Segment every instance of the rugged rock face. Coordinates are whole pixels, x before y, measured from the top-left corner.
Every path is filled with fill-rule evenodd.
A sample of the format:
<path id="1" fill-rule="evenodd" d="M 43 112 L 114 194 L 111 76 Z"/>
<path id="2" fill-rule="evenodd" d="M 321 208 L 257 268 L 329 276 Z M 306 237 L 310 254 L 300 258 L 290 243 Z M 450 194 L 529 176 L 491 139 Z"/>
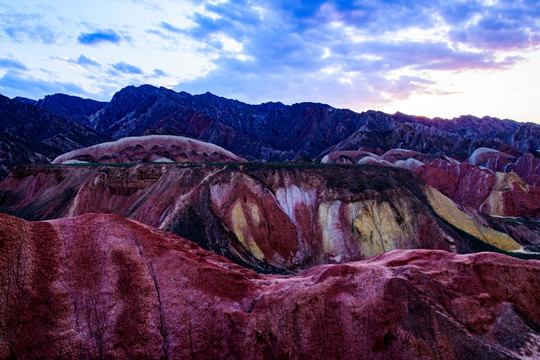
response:
<path id="1" fill-rule="evenodd" d="M 187 136 L 211 142 L 250 159 L 263 160 L 292 160 L 304 154 L 312 158 L 331 145 L 339 141 L 358 128 L 366 124 L 368 119 L 348 110 L 334 109 L 327 105 L 308 103 L 286 106 L 280 103 L 269 103 L 258 105 L 250 105 L 216 96 L 209 93 L 193 96 L 185 92 L 177 93 L 171 90 L 145 85 L 137 88 L 132 86 L 121 90 L 113 98 L 108 106 L 90 117 L 90 121 L 97 130 L 102 131 L 116 138 L 146 134 L 163 134 Z"/>
<path id="2" fill-rule="evenodd" d="M 536 217 L 498 217 L 490 216 L 484 213 L 469 207 L 461 207 L 465 212 L 486 226 L 499 231 L 504 232 L 521 244 L 525 249 L 534 252 L 540 252 L 540 218 Z"/>
<path id="3" fill-rule="evenodd" d="M 508 165 L 516 161 L 516 157 L 511 155 L 494 149 L 486 148 L 477 148 L 466 161 L 476 166 L 481 166 L 499 172 L 508 172 Z"/>
<path id="4" fill-rule="evenodd" d="M 42 164 L 50 162 L 50 158 L 43 154 L 49 154 L 54 153 L 54 149 L 43 144 L 41 144 L 37 150 L 34 142 L 25 140 L 19 137 L 13 136 L 6 132 L 0 132 L 0 180 L 8 174 L 11 167 L 16 164 L 25 164 L 27 163 Z"/>
<path id="5" fill-rule="evenodd" d="M 523 123 L 512 135 L 511 142 L 519 149 L 523 152 L 529 152 L 536 151 L 540 150 L 540 128 L 537 124 L 529 123 Z"/>
<path id="6" fill-rule="evenodd" d="M 527 153 L 517 159 L 515 167 L 514 166 L 513 171 L 521 177 L 525 181 L 529 184 L 536 187 L 540 187 L 540 157 L 538 152 L 534 152 L 534 156 L 532 153 Z"/>
<path id="7" fill-rule="evenodd" d="M 184 92 L 178 93 L 168 89 L 145 85 L 138 87 L 129 86 L 116 93 L 109 104 L 60 94 L 48 96 L 36 102 L 27 99 L 9 100 L 27 110 L 18 112 L 17 118 L 29 121 L 23 113 L 29 109 L 49 110 L 68 118 L 72 121 L 63 120 L 63 127 L 51 126 L 47 120 L 39 117 L 37 125 L 45 129 L 19 133 L 8 128 L 8 136 L 17 137 L 26 142 L 35 142 L 34 134 L 45 134 L 55 140 L 44 141 L 45 145 L 52 145 L 55 149 L 48 151 L 40 149 L 25 162 L 31 161 L 41 155 L 49 159 L 67 151 L 101 142 L 108 139 L 95 139 L 82 124 L 87 125 L 110 138 L 117 139 L 124 137 L 156 134 L 186 136 L 215 144 L 251 160 L 287 161 L 321 159 L 326 155 L 338 151 L 368 151 L 378 155 L 394 148 L 402 148 L 433 155 L 447 155 L 464 162 L 477 148 L 485 147 L 502 151 L 518 158 L 525 152 L 536 152 L 540 147 L 540 126 L 536 124 L 520 124 L 514 121 L 485 117 L 464 116 L 450 120 L 416 117 L 398 113 L 392 115 L 374 111 L 360 113 L 316 103 L 302 103 L 289 106 L 278 103 L 251 105 L 213 95 L 209 93 L 193 96 Z M 525 181 L 539 184 L 540 175 L 525 179 L 524 174 L 518 173 Z M 12 154 L 10 158 L 17 164 L 25 161 Z M 0 102 L 0 109 L 13 107 L 5 102 Z M 0 116 L 0 129 L 6 120 Z M 366 159 L 365 163 L 376 163 L 371 159 Z M 82 135 L 73 136 L 72 132 Z M 528 163 L 522 166 L 532 166 Z"/>
<path id="8" fill-rule="evenodd" d="M 19 102 L 32 105 L 37 105 L 38 101 L 39 100 L 36 100 L 28 98 L 17 96 L 18 97 L 14 97 L 13 100 L 19 101 Z"/>
<path id="9" fill-rule="evenodd" d="M 209 93 L 193 96 L 185 92 L 177 93 L 170 90 L 145 85 L 137 88 L 127 87 L 116 94 L 109 105 L 91 117 L 91 121 L 95 128 L 114 137 L 139 135 L 146 132 L 165 134 L 184 135 L 215 143 L 243 156 L 259 160 L 291 160 L 303 154 L 313 159 L 338 150 L 365 150 L 378 153 L 399 147 L 431 154 L 450 154 L 464 160 L 478 147 L 487 147 L 521 154 L 519 149 L 530 151 L 539 142 L 532 137 L 540 131 L 540 126 L 533 124 L 520 124 L 514 121 L 485 117 L 480 119 L 472 116 L 463 116 L 452 120 L 432 119 L 410 116 L 399 113 L 392 115 L 374 111 L 359 113 L 315 103 L 303 103 L 287 106 L 280 103 L 270 103 L 258 105 L 250 105 L 216 96 Z M 207 124 L 206 131 L 199 136 L 184 133 L 189 129 L 179 125 L 190 121 L 195 117 L 206 119 L 200 123 Z M 166 127 L 171 122 L 178 125 Z M 234 135 L 235 141 L 227 142 Z"/>
<path id="10" fill-rule="evenodd" d="M 218 146 L 197 140 L 179 136 L 159 135 L 151 135 L 153 136 L 133 137 L 125 138 L 112 142 L 95 145 L 91 147 L 75 150 L 57 157 L 52 163 L 55 164 L 65 164 L 70 162 L 107 163 L 163 162 L 227 162 L 231 161 L 240 162 L 245 162 L 246 160 Z"/>
<path id="11" fill-rule="evenodd" d="M 540 216 L 540 188 L 529 186 L 514 173 L 497 173 L 467 164 L 452 165 L 444 161 L 436 161 L 418 168 L 414 171 L 431 185 L 462 205 L 469 206 L 492 215 L 505 216 Z"/>
<path id="12" fill-rule="evenodd" d="M 61 219 L 34 223 L 0 213 L 0 358 L 190 358 L 265 359 L 271 358 L 372 359 L 460 359 L 483 358 L 496 359 L 540 358 L 539 261 L 515 258 L 540 258 L 540 218 L 507 216 L 540 216 L 540 125 L 468 116 L 445 120 L 369 111 L 360 114 L 315 103 L 250 105 L 208 94 L 194 96 L 148 85 L 124 88 L 108 104 L 57 94 L 36 102 L 28 99 L 10 100 L 0 95 L 0 179 L 12 164 L 49 161 L 63 152 L 51 165 L 18 167 L 0 183 L 0 210 L 29 220 Z M 254 160 L 322 160 L 323 164 L 223 163 L 245 161 L 224 148 Z M 125 139 L 84 149 L 78 149 L 113 138 L 151 134 L 155 136 Z M 181 135 L 209 141 L 215 145 L 170 135 Z M 210 253 L 185 239 L 196 241 Z M 515 257 L 480 251 L 508 253 Z M 166 164 L 171 161 L 196 163 Z M 201 161 L 221 163 L 201 165 Z"/>
<path id="13" fill-rule="evenodd" d="M 517 157 L 523 154 L 513 146 L 514 142 L 511 133 L 519 128 L 519 123 L 508 120 L 502 120 L 491 118 L 484 118 L 480 119 L 470 116 L 448 120 L 438 119 L 431 119 L 409 116 L 398 113 L 394 115 L 387 115 L 392 125 L 385 129 L 373 129 L 368 126 L 359 129 L 343 140 L 327 149 L 317 157 L 317 161 L 331 153 L 341 151 L 368 151 L 379 155 L 396 148 L 406 149 L 432 155 L 448 155 L 462 161 L 468 158 L 475 149 L 482 147 L 500 150 L 511 153 Z"/>
<path id="14" fill-rule="evenodd" d="M 509 359 L 536 358 L 540 356 L 540 295 L 536 286 L 540 280 L 540 262 L 490 253 L 459 255 L 433 250 L 395 251 L 361 262 L 316 267 L 296 276 L 261 275 L 236 265 L 177 236 L 117 216 L 91 214 L 83 216 L 46 222 L 32 223 L 0 214 L 0 286 L 0 358 L 104 358 L 127 359 L 139 358 L 256 359 L 280 358 L 301 359 L 390 359 L 399 354 L 400 359 Z"/>
<path id="15" fill-rule="evenodd" d="M 113 213 L 170 231 L 198 243 L 205 248 L 262 271 L 296 271 L 319 264 L 357 260 L 396 249 L 427 248 L 463 253 L 485 250 L 504 251 L 520 250 L 521 246 L 505 233 L 493 230 L 459 210 L 451 200 L 425 184 L 411 172 L 397 168 L 364 165 L 357 167 L 315 164 L 267 165 L 266 164 L 238 164 L 208 165 L 146 164 L 129 167 L 121 166 L 39 166 L 18 168 L 0 184 L 0 211 L 33 220 L 51 219 L 88 213 Z"/>
<path id="16" fill-rule="evenodd" d="M 4 177 L 11 166 L 19 164 L 49 162 L 57 156 L 70 150 L 106 141 L 108 137 L 78 123 L 59 116 L 34 105 L 23 103 L 0 95 L 0 178 Z"/>

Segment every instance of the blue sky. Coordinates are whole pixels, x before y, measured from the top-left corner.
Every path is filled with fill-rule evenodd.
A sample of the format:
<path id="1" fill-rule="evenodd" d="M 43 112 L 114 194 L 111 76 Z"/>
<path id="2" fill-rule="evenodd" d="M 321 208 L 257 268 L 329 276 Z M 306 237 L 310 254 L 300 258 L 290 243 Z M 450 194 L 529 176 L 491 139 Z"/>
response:
<path id="1" fill-rule="evenodd" d="M 16 2 L 0 0 L 0 93 L 10 97 L 23 96 L 36 99 L 48 94 L 60 92 L 107 101 L 121 87 L 146 83 L 194 93 L 210 92 L 250 103 L 316 101 L 360 111 L 370 109 L 430 116 L 453 117 L 461 114 L 488 115 L 524 121 L 540 122 L 540 2 L 528 0 L 431 1 L 423 0 L 301 1 L 196 0 L 190 1 L 114 0 L 95 0 L 91 2 L 20 0 Z"/>

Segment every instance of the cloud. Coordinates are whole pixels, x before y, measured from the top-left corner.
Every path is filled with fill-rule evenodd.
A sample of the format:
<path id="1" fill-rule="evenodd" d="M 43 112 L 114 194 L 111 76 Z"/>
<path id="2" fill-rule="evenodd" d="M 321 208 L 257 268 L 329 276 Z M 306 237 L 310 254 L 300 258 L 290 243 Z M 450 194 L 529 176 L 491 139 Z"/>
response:
<path id="1" fill-rule="evenodd" d="M 159 28 L 150 29 L 146 29 L 145 32 L 159 37 L 165 40 L 169 43 L 178 44 L 180 43 L 183 36 L 178 36 L 185 34 L 186 30 L 175 26 L 167 22 L 163 21 L 159 24 Z"/>
<path id="2" fill-rule="evenodd" d="M 452 39 L 459 42 L 469 44 L 479 48 L 508 51 L 530 48 L 540 45 L 540 32 L 535 32 L 528 28 L 524 28 L 505 21 L 497 22 L 493 22 L 492 19 L 484 19 L 478 23 L 467 27 L 463 29 L 457 29 L 452 32 Z"/>
<path id="3" fill-rule="evenodd" d="M 126 63 L 122 61 L 112 65 L 112 68 L 117 72 L 125 74 L 143 74 L 143 71 L 139 67 Z"/>
<path id="4" fill-rule="evenodd" d="M 247 1 L 235 0 L 224 3 L 208 4 L 191 18 L 194 26 L 183 32 L 206 45 L 202 50 L 214 57 L 216 68 L 204 77 L 177 85 L 177 90 L 210 91 L 226 96 L 235 96 L 242 99 L 251 98 L 281 100 L 285 97 L 296 101 L 313 99 L 334 102 L 361 97 L 379 103 L 389 98 L 403 99 L 415 92 L 428 92 L 433 84 L 424 76 L 416 75 L 396 77 L 389 75 L 391 71 L 423 72 L 428 70 L 449 71 L 462 71 L 472 69 L 505 69 L 520 60 L 514 57 L 501 60 L 490 50 L 467 50 L 452 46 L 451 42 L 436 38 L 396 40 L 394 35 L 388 35 L 389 29 L 397 31 L 412 28 L 428 29 L 436 25 L 435 8 L 424 1 L 411 1 L 363 2 L 358 4 L 351 2 L 303 1 L 262 3 L 258 7 Z M 226 51 L 226 39 L 238 44 L 236 51 Z M 447 9 L 447 17 L 451 19 L 451 12 Z M 477 8 L 471 7 L 471 16 Z"/>
<path id="5" fill-rule="evenodd" d="M 27 40 L 39 42 L 46 44 L 51 44 L 56 42 L 56 36 L 48 27 L 40 25 L 35 26 L 28 27 L 14 26 L 10 26 L 4 29 L 4 30 L 9 37 L 18 42 Z"/>
<path id="6" fill-rule="evenodd" d="M 174 26 L 169 23 L 163 21 L 160 23 L 160 27 L 170 32 L 177 33 L 183 33 L 183 30 L 179 28 Z"/>
<path id="7" fill-rule="evenodd" d="M 8 69 L 21 70 L 27 70 L 27 68 L 24 64 L 17 60 L 6 58 L 0 58 L 0 68 Z"/>
<path id="8" fill-rule="evenodd" d="M 424 29 L 432 27 L 436 24 L 436 20 L 433 16 L 433 10 L 437 6 L 435 2 L 431 2 L 420 0 L 407 1 L 399 0 L 397 1 L 369 1 L 361 2 L 339 1 L 336 3 L 329 2 L 322 5 L 317 12 L 315 19 L 318 23 L 326 23 L 329 21 L 340 21 L 357 29 L 373 34 L 389 33 L 408 28 L 417 28 Z M 333 16 L 326 16 L 331 13 Z"/>
<path id="9" fill-rule="evenodd" d="M 160 6 L 159 2 L 151 0 L 133 0 L 131 1 L 135 4 L 140 4 L 144 5 L 147 9 L 154 11 L 158 11 L 162 13 L 166 13 L 166 11 Z"/>
<path id="10" fill-rule="evenodd" d="M 482 13 L 483 7 L 479 1 L 465 1 L 461 2 L 457 1 L 447 1 L 442 3 L 438 7 L 438 13 L 444 21 L 452 26 L 460 26 L 470 21 L 473 17 L 478 15 Z"/>
<path id="11" fill-rule="evenodd" d="M 94 32 L 86 33 L 82 33 L 78 36 L 78 40 L 80 44 L 87 45 L 96 45 L 102 43 L 110 43 L 117 44 L 121 42 L 122 38 L 118 33 L 113 30 L 109 29 L 99 30 Z"/>
<path id="12" fill-rule="evenodd" d="M 330 48 L 335 59 L 346 64 L 345 68 L 352 71 L 387 71 L 409 67 L 415 70 L 442 70 L 501 69 L 513 65 L 520 58 L 506 58 L 498 62 L 493 53 L 452 49 L 447 42 L 403 41 L 365 41 L 355 44 L 348 42 L 338 43 Z"/>
<path id="13" fill-rule="evenodd" d="M 12 71 L 8 71 L 5 75 L 0 78 L 0 89 L 4 92 L 15 93 L 21 96 L 38 99 L 47 94 L 56 93 L 60 92 L 82 96 L 88 96 L 87 92 L 78 85 L 71 82 L 67 82 L 44 80 L 31 77 L 23 77 L 20 73 Z"/>
<path id="14" fill-rule="evenodd" d="M 146 32 L 146 33 L 154 35 L 159 37 L 165 40 L 170 40 L 171 38 L 172 37 L 159 30 L 153 29 L 148 29 L 144 31 Z"/>
<path id="15" fill-rule="evenodd" d="M 348 75 L 321 72 L 309 74 L 291 69 L 285 69 L 280 77 L 270 73 L 252 74 L 246 74 L 241 71 L 232 72 L 221 70 L 216 70 L 204 78 L 183 82 L 173 88 L 177 91 L 186 91 L 192 93 L 202 93 L 209 91 L 215 94 L 251 103 L 258 103 L 270 101 L 279 101 L 291 104 L 299 102 L 323 102 L 337 107 L 344 106 L 364 106 L 375 107 L 396 99 L 406 98 L 415 92 L 427 92 L 426 87 L 431 83 L 426 79 L 408 79 L 404 77 L 397 79 L 389 79 L 379 74 L 369 74 L 355 73 Z"/>
<path id="16" fill-rule="evenodd" d="M 510 51 L 535 47 L 540 45 L 540 23 L 538 20 L 540 17 L 540 3 L 536 1 L 501 1 L 494 2 L 488 6 L 481 6 L 471 7 L 469 13 L 477 19 L 473 21 L 469 21 L 465 26 L 457 26 L 451 30 L 450 35 L 452 40 L 482 49 L 489 49 L 503 51 Z M 452 16 L 448 17 L 448 13 L 443 10 L 443 15 L 452 25 L 453 21 Z"/>
<path id="17" fill-rule="evenodd" d="M 434 85 L 427 74 L 432 71 L 505 70 L 522 61 L 522 57 L 503 53 L 517 49 L 532 48 L 540 43 L 539 25 L 540 5 L 533 1 L 514 2 L 499 0 L 488 6 L 480 0 L 454 2 L 417 0 L 359 1 L 298 0 L 292 1 L 265 1 L 254 3 L 247 0 L 232 0 L 225 2 L 203 2 L 201 9 L 190 18 L 194 26 L 187 29 L 174 28 L 202 44 L 200 51 L 212 58 L 215 68 L 203 77 L 179 84 L 176 89 L 200 92 L 210 91 L 225 96 L 234 96 L 244 100 L 320 99 L 332 102 L 351 102 L 345 99 L 361 98 L 381 103 L 390 99 L 404 99 L 415 93 L 434 93 Z"/>
<path id="18" fill-rule="evenodd" d="M 155 69 L 154 68 L 152 77 L 161 77 L 168 76 L 168 74 L 164 71 L 160 69 Z"/>
<path id="19" fill-rule="evenodd" d="M 88 57 L 83 54 L 82 54 L 76 59 L 72 59 L 68 60 L 68 62 L 79 65 L 86 68 L 89 67 L 100 67 L 100 64 L 96 61 Z"/>
<path id="20" fill-rule="evenodd" d="M 8 8 L 3 16 L 2 21 L 0 21 L 0 27 L 5 34 L 12 40 L 18 42 L 39 42 L 45 44 L 52 44 L 56 42 L 58 37 L 52 25 L 43 21 L 44 14 L 31 14 L 17 13 Z"/>
<path id="21" fill-rule="evenodd" d="M 0 21 L 0 35 L 8 44 L 19 41 L 63 44 L 61 39 L 71 39 L 68 34 L 74 34 L 81 45 L 122 44 L 131 43 L 130 57 L 120 55 L 102 66 L 96 59 L 104 59 L 111 55 L 100 52 L 111 48 L 105 47 L 67 61 L 89 69 L 81 73 L 91 80 L 94 88 L 103 88 L 102 83 L 123 85 L 130 81 L 170 82 L 172 78 L 185 79 L 176 89 L 197 92 L 209 91 L 225 96 L 236 97 L 247 102 L 272 100 L 291 101 L 315 100 L 337 104 L 350 103 L 359 99 L 375 104 L 396 99 L 404 99 L 416 93 L 431 93 L 444 87 L 430 80 L 448 78 L 444 73 L 496 71 L 501 73 L 521 62 L 540 46 L 540 2 L 532 0 L 465 0 L 455 1 L 433 0 L 347 0 L 226 0 L 191 0 L 192 6 L 171 6 L 161 2 L 158 10 L 155 0 L 132 0 L 121 4 L 128 6 L 136 2 L 138 10 L 145 6 L 144 21 L 100 25 L 85 31 L 69 29 L 50 16 L 42 19 L 38 14 L 16 17 L 8 16 Z M 153 63 L 145 56 L 137 57 L 132 55 L 135 49 L 178 57 L 176 63 L 192 61 L 177 55 L 187 53 L 206 65 L 195 70 L 190 66 L 165 68 L 168 62 Z M 2 63 L 0 58 L 0 65 L 16 73 L 18 61 Z M 133 39 L 120 29 L 132 30 Z"/>

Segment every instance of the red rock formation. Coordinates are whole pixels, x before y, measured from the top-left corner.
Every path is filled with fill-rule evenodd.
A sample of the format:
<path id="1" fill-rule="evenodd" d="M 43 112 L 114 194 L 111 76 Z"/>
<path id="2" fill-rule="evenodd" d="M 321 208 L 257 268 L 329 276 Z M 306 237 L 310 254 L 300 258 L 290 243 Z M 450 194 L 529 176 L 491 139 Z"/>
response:
<path id="1" fill-rule="evenodd" d="M 323 157 L 321 161 L 323 163 L 327 163 L 350 164 L 355 164 L 363 158 L 366 157 L 370 157 L 379 158 L 379 156 L 370 152 L 366 151 L 335 151 Z"/>
<path id="2" fill-rule="evenodd" d="M 432 186 L 459 204 L 472 207 L 478 209 L 488 196 L 496 181 L 494 172 L 487 169 L 482 169 L 468 163 L 454 164 L 444 160 L 436 160 L 416 169 L 415 173 Z"/>
<path id="3" fill-rule="evenodd" d="M 517 250 L 521 247 L 505 234 L 486 228 L 458 210 L 451 201 L 427 189 L 426 185 L 411 172 L 391 167 L 367 166 L 243 164 L 202 165 L 142 164 L 135 166 L 48 166 L 20 168 L 0 183 L 0 211 L 20 216 L 32 220 L 44 220 L 90 213 L 113 213 L 167 230 L 196 242 L 205 248 L 260 270 L 275 271 L 296 271 L 320 264 L 358 260 L 396 249 L 427 248 L 464 253 L 490 249 Z M 454 214 L 447 220 L 447 214 Z"/>
<path id="4" fill-rule="evenodd" d="M 406 160 L 410 158 L 426 157 L 427 156 L 415 151 L 403 149 L 392 149 L 383 154 L 382 157 L 383 159 L 392 163 L 394 163 L 397 161 L 402 160 Z"/>
<path id="5" fill-rule="evenodd" d="M 462 209 L 468 214 L 488 227 L 493 228 L 506 233 L 523 246 L 526 250 L 540 253 L 540 218 L 536 217 L 494 217 L 469 207 L 463 207 Z"/>
<path id="6" fill-rule="evenodd" d="M 215 145 L 186 137 L 162 135 L 152 135 L 150 136 L 128 137 L 112 142 L 104 143 L 85 148 L 75 150 L 57 157 L 52 163 L 55 164 L 68 164 L 72 162 L 78 163 L 82 162 L 99 163 L 124 163 L 157 162 L 245 162 L 245 159 Z"/>
<path id="7" fill-rule="evenodd" d="M 527 153 L 519 156 L 513 156 L 497 150 L 482 148 L 480 148 L 475 150 L 468 160 L 468 162 L 478 166 L 482 166 L 497 172 L 514 172 L 522 179 L 529 184 L 536 187 L 540 187 L 540 158 L 536 157 L 531 153 Z"/>
<path id="8" fill-rule="evenodd" d="M 436 160 L 415 169 L 415 173 L 432 186 L 459 204 L 477 209 L 491 215 L 506 216 L 540 216 L 540 188 L 530 186 L 522 180 L 514 173 L 496 173 L 488 169 L 482 168 L 468 163 L 454 164 L 444 160 Z"/>
<path id="9" fill-rule="evenodd" d="M 361 262 L 316 267 L 296 276 L 258 275 L 174 235 L 117 216 L 90 214 L 85 216 L 36 223 L 0 214 L 0 326 L 0 358 L 17 358 L 212 359 L 261 359 L 274 358 L 307 359 L 498 359 L 535 358 L 540 357 L 540 293 L 537 288 L 540 277 L 540 261 L 527 261 L 492 253 L 457 255 L 442 251 L 396 251 Z"/>

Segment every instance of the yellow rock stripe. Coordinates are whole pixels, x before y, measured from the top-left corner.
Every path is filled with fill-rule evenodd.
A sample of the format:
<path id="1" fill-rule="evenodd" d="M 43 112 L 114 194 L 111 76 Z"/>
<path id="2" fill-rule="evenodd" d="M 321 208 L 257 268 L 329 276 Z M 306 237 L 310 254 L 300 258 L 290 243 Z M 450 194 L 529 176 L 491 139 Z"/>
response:
<path id="1" fill-rule="evenodd" d="M 521 246 L 514 240 L 506 234 L 484 226 L 483 224 L 464 213 L 455 205 L 453 201 L 432 187 L 426 185 L 424 192 L 430 204 L 436 213 L 445 220 L 457 228 L 462 230 L 479 239 L 500 249 L 507 251 L 521 250 Z"/>

